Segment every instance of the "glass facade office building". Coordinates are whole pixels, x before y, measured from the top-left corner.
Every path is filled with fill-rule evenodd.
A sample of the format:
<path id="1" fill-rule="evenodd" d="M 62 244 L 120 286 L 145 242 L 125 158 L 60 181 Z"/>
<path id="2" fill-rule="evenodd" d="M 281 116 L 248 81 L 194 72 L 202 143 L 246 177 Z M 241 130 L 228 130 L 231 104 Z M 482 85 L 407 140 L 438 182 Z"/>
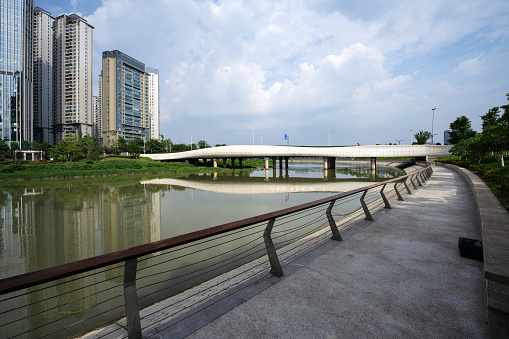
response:
<path id="1" fill-rule="evenodd" d="M 32 107 L 33 101 L 32 67 L 33 35 L 33 0 L 0 0 L 0 138 L 10 144 L 16 141 L 20 146 L 22 141 L 31 142 L 33 137 L 33 111 Z"/>

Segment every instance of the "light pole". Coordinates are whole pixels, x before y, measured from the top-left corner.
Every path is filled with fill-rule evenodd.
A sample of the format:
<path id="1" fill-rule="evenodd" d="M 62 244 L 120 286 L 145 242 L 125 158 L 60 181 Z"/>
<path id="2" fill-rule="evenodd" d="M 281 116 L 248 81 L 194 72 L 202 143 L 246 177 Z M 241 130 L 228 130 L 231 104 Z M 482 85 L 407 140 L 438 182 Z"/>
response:
<path id="1" fill-rule="evenodd" d="M 400 140 L 396 140 L 400 146 L 401 142 L 401 141 L 403 141 L 403 139 L 402 139 Z"/>
<path id="2" fill-rule="evenodd" d="M 193 142 L 192 139 L 193 141 L 193 136 L 191 136 L 191 145 L 190 146 L 192 151 L 193 147 L 192 144 L 193 146 Z"/>
<path id="3" fill-rule="evenodd" d="M 412 145 L 412 129 L 410 129 L 410 145 Z"/>
<path id="4" fill-rule="evenodd" d="M 432 111 L 433 112 L 432 115 L 432 145 L 434 145 L 433 133 L 434 133 L 433 129 L 434 121 L 434 112 L 436 109 L 437 108 L 433 108 Z"/>
<path id="5" fill-rule="evenodd" d="M 260 145 L 264 144 L 262 142 L 262 134 L 260 134 Z"/>

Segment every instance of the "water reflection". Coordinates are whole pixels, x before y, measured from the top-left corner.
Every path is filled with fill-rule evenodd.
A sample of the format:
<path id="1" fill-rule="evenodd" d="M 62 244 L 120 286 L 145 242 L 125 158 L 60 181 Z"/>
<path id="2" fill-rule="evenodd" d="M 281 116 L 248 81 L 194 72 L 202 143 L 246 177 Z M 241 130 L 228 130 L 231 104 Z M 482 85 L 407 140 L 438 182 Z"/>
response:
<path id="1" fill-rule="evenodd" d="M 333 193 L 342 192 L 368 185 L 373 180 L 380 181 L 403 173 L 395 168 L 380 167 L 373 178 L 369 167 L 349 164 L 338 164 L 336 170 L 324 171 L 320 164 L 299 164 L 292 164 L 289 170 L 268 170 L 273 173 L 268 178 L 265 169 L 238 170 L 227 172 L 181 175 L 175 178 L 154 177 L 143 181 L 138 177 L 110 178 L 90 180 L 44 181 L 4 185 L 0 199 L 0 255 L 1 261 L 0 278 L 7 277 L 115 251 L 271 211 L 321 198 Z"/>

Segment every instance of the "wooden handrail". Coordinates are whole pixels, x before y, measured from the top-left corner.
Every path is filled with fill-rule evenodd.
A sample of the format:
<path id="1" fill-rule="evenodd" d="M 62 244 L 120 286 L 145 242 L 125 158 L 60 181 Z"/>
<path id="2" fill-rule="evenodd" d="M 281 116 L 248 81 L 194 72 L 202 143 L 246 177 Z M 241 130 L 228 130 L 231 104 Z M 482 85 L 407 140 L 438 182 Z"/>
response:
<path id="1" fill-rule="evenodd" d="M 389 183 L 400 181 L 421 172 L 426 171 L 429 167 L 395 178 L 325 198 L 264 214 L 223 224 L 205 229 L 137 246 L 60 265 L 7 278 L 0 280 L 0 295 L 16 291 L 77 274 L 104 267 L 131 259 L 139 257 L 183 245 L 206 238 L 228 232 L 272 219 L 277 218 L 344 198 Z"/>

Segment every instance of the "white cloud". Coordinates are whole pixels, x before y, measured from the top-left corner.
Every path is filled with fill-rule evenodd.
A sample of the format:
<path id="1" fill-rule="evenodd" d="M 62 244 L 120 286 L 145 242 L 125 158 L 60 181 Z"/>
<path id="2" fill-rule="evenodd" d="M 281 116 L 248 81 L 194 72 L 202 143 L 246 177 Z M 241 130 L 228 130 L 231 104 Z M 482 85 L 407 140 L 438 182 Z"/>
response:
<path id="1" fill-rule="evenodd" d="M 242 143 L 241 136 L 253 130 L 264 130 L 264 141 L 277 144 L 269 135 L 279 135 L 284 128 L 295 128 L 292 141 L 313 144 L 323 139 L 316 137 L 328 125 L 342 126 L 344 139 L 336 137 L 337 142 L 349 143 L 353 136 L 363 134 L 369 124 L 377 123 L 377 133 L 367 131 L 363 144 L 381 142 L 386 129 L 410 130 L 397 126 L 411 123 L 403 117 L 425 106 L 447 99 L 433 84 L 443 82 L 456 89 L 475 88 L 459 84 L 460 75 L 470 75 L 470 81 L 480 81 L 483 72 L 498 65 L 507 73 L 507 66 L 501 62 L 509 53 L 507 49 L 497 50 L 482 38 L 489 37 L 497 47 L 508 39 L 509 23 L 501 20 L 509 11 L 505 1 L 494 1 L 488 5 L 479 1 L 467 3 L 461 1 L 414 3 L 378 1 L 371 2 L 370 11 L 361 11 L 363 6 L 332 1 L 272 1 L 264 0 L 253 2 L 233 1 L 215 2 L 211 1 L 119 0 L 104 0 L 101 7 L 86 19 L 94 26 L 94 73 L 100 73 L 101 51 L 118 49 L 152 67 L 160 68 L 161 78 L 161 113 L 163 134 L 177 140 L 186 139 L 192 130 L 208 135 L 212 143 Z M 501 81 L 492 91 L 509 91 L 507 80 Z M 399 123 L 388 122 L 390 118 L 401 118 Z M 471 56 L 471 50 L 477 50 L 477 56 Z M 500 60 L 491 63 L 486 60 Z"/>
<path id="2" fill-rule="evenodd" d="M 454 69 L 454 73 L 455 72 L 461 73 L 464 76 L 473 76 L 479 74 L 481 71 L 482 66 L 484 62 L 483 58 L 483 54 L 482 54 L 477 57 L 472 59 L 470 59 L 466 60 L 460 63 L 457 68 Z"/>

